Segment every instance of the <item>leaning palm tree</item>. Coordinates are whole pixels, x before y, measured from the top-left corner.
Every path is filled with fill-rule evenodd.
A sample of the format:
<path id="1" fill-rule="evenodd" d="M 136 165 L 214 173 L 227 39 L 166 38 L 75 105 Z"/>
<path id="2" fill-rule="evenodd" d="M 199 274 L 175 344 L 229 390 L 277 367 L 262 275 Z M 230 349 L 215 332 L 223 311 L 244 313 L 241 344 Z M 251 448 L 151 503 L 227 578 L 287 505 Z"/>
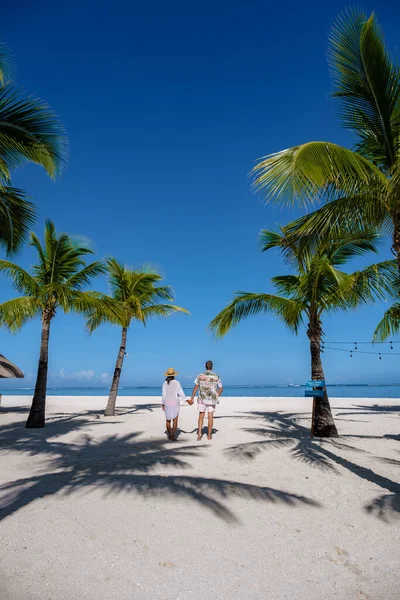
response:
<path id="1" fill-rule="evenodd" d="M 339 269 L 354 256 L 359 256 L 371 251 L 376 251 L 375 244 L 377 236 L 373 231 L 349 232 L 345 231 L 336 237 L 318 239 L 304 236 L 298 240 L 288 236 L 290 225 L 279 232 L 264 230 L 261 234 L 262 251 L 277 247 L 296 272 L 293 274 L 274 277 L 272 281 L 279 294 L 238 292 L 233 300 L 215 317 L 210 326 L 217 336 L 222 337 L 234 326 L 249 316 L 264 313 L 271 313 L 275 315 L 297 335 L 301 325 L 306 325 L 310 346 L 312 380 L 325 380 L 321 356 L 321 342 L 323 334 L 323 314 L 352 309 L 363 303 L 371 302 L 384 297 L 386 292 L 392 292 L 393 273 L 396 269 L 396 261 L 388 261 L 373 265 L 363 270 L 350 274 Z M 311 434 L 320 437 L 334 437 L 338 435 L 331 411 L 327 392 L 325 387 L 324 396 L 314 398 Z"/>
<path id="2" fill-rule="evenodd" d="M 105 411 L 105 416 L 114 416 L 119 385 L 126 349 L 127 334 L 132 321 L 137 320 L 145 325 L 150 317 L 166 317 L 177 312 L 189 313 L 186 309 L 171 304 L 173 296 L 170 286 L 156 285 L 162 279 L 160 275 L 147 269 L 139 270 L 133 270 L 124 266 L 113 257 L 106 261 L 111 293 L 108 305 L 98 304 L 87 319 L 87 329 L 92 332 L 104 323 L 110 323 L 121 327 L 121 339 L 107 405 Z"/>
<path id="3" fill-rule="evenodd" d="M 392 235 L 392 249 L 397 261 L 400 273 L 400 68 L 392 59 L 385 46 L 382 33 L 373 14 L 369 18 L 362 11 L 354 10 L 339 17 L 331 32 L 328 55 L 334 84 L 334 96 L 340 99 L 341 107 L 340 115 L 344 126 L 355 134 L 357 141 L 353 151 L 329 142 L 310 142 L 264 157 L 253 169 L 255 188 L 263 194 L 267 200 L 289 204 L 295 202 L 308 206 L 324 203 L 321 209 L 295 224 L 295 232 L 304 234 L 315 233 L 322 235 L 333 230 L 340 231 L 344 222 L 356 229 L 365 225 L 376 227 Z"/>
<path id="4" fill-rule="evenodd" d="M 31 232 L 31 244 L 37 252 L 37 261 L 31 274 L 12 262 L 0 260 L 0 270 L 10 277 L 14 288 L 23 295 L 0 304 L 0 323 L 11 331 L 17 331 L 28 321 L 35 318 L 41 318 L 42 326 L 40 352 L 36 382 L 32 404 L 26 427 L 31 428 L 39 428 L 44 426 L 48 362 L 49 339 L 51 322 L 58 311 L 84 313 L 105 302 L 100 294 L 83 290 L 90 282 L 93 277 L 105 272 L 105 264 L 97 261 L 86 265 L 84 257 L 92 252 L 84 242 L 74 239 L 66 234 L 57 234 L 52 222 L 47 220 L 43 245 L 35 234 Z"/>
<path id="5" fill-rule="evenodd" d="M 26 238 L 34 217 L 34 206 L 27 199 L 24 192 L 11 186 L 11 171 L 29 161 L 44 167 L 47 173 L 54 178 L 60 171 L 67 158 L 67 141 L 62 126 L 51 109 L 42 101 L 32 96 L 28 96 L 12 82 L 13 68 L 7 49 L 4 45 L 0 45 L 0 244 L 9 253 L 17 251 Z"/>

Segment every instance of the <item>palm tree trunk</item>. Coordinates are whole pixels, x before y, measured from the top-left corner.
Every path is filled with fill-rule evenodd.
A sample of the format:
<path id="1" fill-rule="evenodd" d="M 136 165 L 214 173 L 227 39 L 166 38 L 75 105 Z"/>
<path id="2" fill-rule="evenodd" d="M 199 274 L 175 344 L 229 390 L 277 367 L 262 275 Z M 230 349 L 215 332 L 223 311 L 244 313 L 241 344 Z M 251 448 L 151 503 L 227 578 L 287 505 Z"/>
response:
<path id="1" fill-rule="evenodd" d="M 313 405 L 311 437 L 338 437 L 338 433 L 334 421 L 331 411 L 328 395 L 325 387 L 324 397 L 314 397 Z M 313 380 L 325 380 L 321 357 L 321 345 L 322 329 L 320 320 L 316 316 L 309 325 L 307 333 L 310 341 L 311 365 L 311 376 Z"/>
<path id="2" fill-rule="evenodd" d="M 400 212 L 393 214 L 393 223 L 394 227 L 393 234 L 393 240 L 392 249 L 397 261 L 399 273 L 400 273 Z"/>
<path id="3" fill-rule="evenodd" d="M 115 411 L 116 401 L 121 373 L 126 349 L 127 329 L 125 326 L 122 330 L 122 334 L 121 343 L 117 359 L 115 368 L 111 387 L 108 402 L 105 411 L 104 416 L 115 416 Z"/>
<path id="4" fill-rule="evenodd" d="M 30 413 L 26 424 L 26 428 L 41 428 L 45 426 L 45 413 L 46 395 L 48 368 L 48 352 L 51 317 L 47 312 L 43 312 L 42 317 L 42 327 L 40 352 L 36 383 Z"/>

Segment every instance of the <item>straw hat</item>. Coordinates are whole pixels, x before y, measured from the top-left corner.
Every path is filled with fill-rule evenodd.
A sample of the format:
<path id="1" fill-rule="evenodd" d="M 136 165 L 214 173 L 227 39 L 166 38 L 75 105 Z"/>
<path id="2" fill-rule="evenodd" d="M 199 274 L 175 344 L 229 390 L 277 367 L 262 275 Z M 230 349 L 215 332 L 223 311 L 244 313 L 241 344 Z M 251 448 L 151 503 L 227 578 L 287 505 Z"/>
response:
<path id="1" fill-rule="evenodd" d="M 166 372 L 165 371 L 165 376 L 169 377 L 173 377 L 179 374 L 178 373 L 174 368 L 168 368 Z"/>

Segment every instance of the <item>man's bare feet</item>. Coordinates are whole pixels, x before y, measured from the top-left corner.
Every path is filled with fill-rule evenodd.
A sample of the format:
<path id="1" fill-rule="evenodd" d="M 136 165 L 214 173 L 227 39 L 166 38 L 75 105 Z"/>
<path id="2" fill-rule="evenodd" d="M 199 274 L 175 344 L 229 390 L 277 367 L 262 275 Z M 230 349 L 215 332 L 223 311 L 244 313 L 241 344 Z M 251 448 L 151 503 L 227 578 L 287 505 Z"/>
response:
<path id="1" fill-rule="evenodd" d="M 207 436 L 207 439 L 210 440 L 212 439 L 212 436 Z"/>
<path id="2" fill-rule="evenodd" d="M 200 434 L 198 434 L 197 437 L 197 441 L 200 441 L 202 439 L 202 435 Z"/>

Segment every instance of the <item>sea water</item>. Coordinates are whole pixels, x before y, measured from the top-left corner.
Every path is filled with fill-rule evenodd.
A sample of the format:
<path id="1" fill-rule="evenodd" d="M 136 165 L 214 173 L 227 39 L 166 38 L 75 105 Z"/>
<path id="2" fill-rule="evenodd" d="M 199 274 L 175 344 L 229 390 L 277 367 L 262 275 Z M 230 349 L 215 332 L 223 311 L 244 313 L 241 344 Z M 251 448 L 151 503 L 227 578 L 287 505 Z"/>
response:
<path id="1" fill-rule="evenodd" d="M 327 385 L 329 397 L 368 398 L 400 398 L 400 383 L 398 384 L 369 384 Z M 282 385 L 246 386 L 224 386 L 224 396 L 241 397 L 303 397 L 305 386 L 294 384 Z M 47 392 L 48 396 L 107 396 L 110 388 L 104 387 L 48 387 Z M 126 386 L 120 386 L 118 396 L 161 396 L 161 381 L 159 386 L 132 387 Z M 0 393 L 7 395 L 33 395 L 33 388 L 25 387 L 9 387 L 0 385 Z M 190 395 L 193 386 L 183 386 L 186 393 Z"/>

